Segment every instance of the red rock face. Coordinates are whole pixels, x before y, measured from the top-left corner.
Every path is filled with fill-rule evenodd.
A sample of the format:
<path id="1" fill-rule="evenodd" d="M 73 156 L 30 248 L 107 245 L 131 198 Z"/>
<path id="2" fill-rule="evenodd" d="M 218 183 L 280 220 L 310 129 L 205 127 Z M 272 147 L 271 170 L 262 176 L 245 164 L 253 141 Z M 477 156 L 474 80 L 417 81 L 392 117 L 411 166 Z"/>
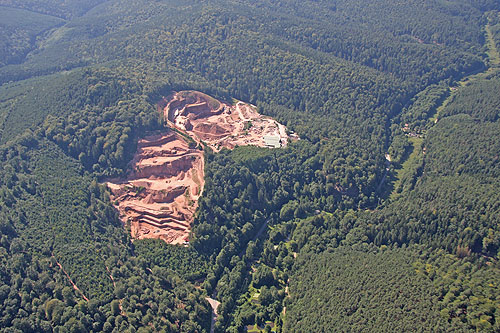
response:
<path id="1" fill-rule="evenodd" d="M 125 179 L 109 180 L 108 185 L 112 192 L 112 199 L 116 204 L 123 222 L 130 225 L 132 237 L 136 239 L 149 238 L 157 238 L 162 239 L 169 243 L 178 244 L 188 241 L 191 223 L 197 206 L 197 201 L 203 190 L 203 176 L 204 162 L 202 151 L 195 149 L 190 149 L 185 139 L 174 131 L 169 131 L 165 134 L 146 137 L 138 142 L 138 150 L 130 165 L 130 171 Z"/>
<path id="2" fill-rule="evenodd" d="M 190 148 L 185 138 L 172 130 L 166 130 L 164 134 L 145 137 L 138 142 L 138 150 L 130 164 L 130 168 L 126 178 L 107 181 L 107 185 L 112 190 L 112 199 L 119 211 L 121 219 L 126 225 L 130 225 L 131 234 L 134 239 L 157 238 L 172 244 L 181 244 L 188 241 L 194 214 L 204 186 L 204 159 L 202 150 Z M 203 93 L 192 91 L 181 91 L 161 100 L 158 104 L 158 110 L 163 113 L 168 125 L 188 135 L 198 144 L 204 143 L 216 151 L 224 147 L 231 149 L 238 145 L 248 145 L 267 146 L 263 136 L 280 137 L 283 146 L 287 145 L 288 139 L 285 127 L 272 119 L 258 114 L 255 107 L 242 102 L 232 105 L 218 101 Z"/>
<path id="3" fill-rule="evenodd" d="M 254 145 L 265 147 L 266 143 L 264 139 L 265 136 L 279 137 L 283 147 L 289 142 L 285 127 L 272 119 L 261 115 L 256 111 L 256 107 L 239 101 L 234 105 L 218 101 L 207 95 L 194 91 L 182 91 L 171 95 L 161 101 L 158 105 L 159 109 L 163 108 L 164 116 L 170 126 L 183 131 L 197 141 L 200 140 L 204 142 L 217 152 L 223 147 L 231 149 L 238 145 Z"/>

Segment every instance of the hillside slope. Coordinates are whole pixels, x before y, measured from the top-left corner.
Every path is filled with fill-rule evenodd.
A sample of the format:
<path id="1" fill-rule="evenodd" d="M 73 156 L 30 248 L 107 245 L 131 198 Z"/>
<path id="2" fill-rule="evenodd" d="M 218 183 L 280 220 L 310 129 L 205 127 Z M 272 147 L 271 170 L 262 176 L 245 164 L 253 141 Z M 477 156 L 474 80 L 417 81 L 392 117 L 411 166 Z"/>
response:
<path id="1" fill-rule="evenodd" d="M 25 20 L 4 20 L 0 44 L 9 45 L 0 56 L 0 231 L 0 330 L 8 332 L 96 331 L 246 331 L 363 330 L 390 329 L 439 330 L 471 330 L 498 331 L 498 262 L 499 238 L 498 155 L 498 51 L 499 3 L 493 0 L 411 0 L 404 3 L 392 0 L 280 1 L 215 0 L 205 1 L 52 0 L 36 1 L 0 0 L 0 14 Z M 192 219 L 189 247 L 173 246 L 153 240 L 131 241 L 106 188 L 97 184 L 124 175 L 142 139 L 169 126 L 158 112 L 157 103 L 174 92 L 195 90 L 223 101 L 255 105 L 253 111 L 276 120 L 301 139 L 281 149 L 239 147 L 204 151 L 205 185 Z M 211 328 L 209 297 L 220 302 L 217 319 Z M 212 125 L 198 128 L 210 140 L 224 130 Z M 265 130 L 266 124 L 256 124 L 248 132 Z M 318 289 L 305 281 L 317 281 Z"/>

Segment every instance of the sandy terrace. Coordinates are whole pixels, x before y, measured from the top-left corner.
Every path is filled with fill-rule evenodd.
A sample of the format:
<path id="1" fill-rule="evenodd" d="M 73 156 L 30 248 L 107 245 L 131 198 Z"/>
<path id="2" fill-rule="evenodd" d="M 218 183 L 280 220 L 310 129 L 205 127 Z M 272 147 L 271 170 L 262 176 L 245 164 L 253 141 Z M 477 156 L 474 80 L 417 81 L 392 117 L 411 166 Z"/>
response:
<path id="1" fill-rule="evenodd" d="M 132 239 L 157 238 L 172 244 L 186 244 L 189 240 L 189 235 L 198 200 L 202 193 L 204 184 L 204 161 L 203 152 L 196 148 L 190 148 L 186 138 L 172 130 L 167 130 L 164 134 L 145 137 L 138 142 L 138 149 L 129 166 L 129 172 L 125 178 L 110 180 L 106 182 L 112 193 L 112 200 L 118 208 L 122 221 L 126 224 L 130 224 Z M 285 127 L 272 119 L 258 114 L 255 106 L 239 102 L 234 105 L 222 102 L 202 93 L 193 91 L 182 91 L 171 95 L 158 103 L 158 110 L 164 114 L 167 124 L 190 136 L 197 145 L 203 142 L 216 151 L 224 147 L 231 149 L 238 145 L 255 145 L 263 147 L 281 147 L 287 145 L 288 139 Z"/>
<path id="2" fill-rule="evenodd" d="M 231 149 L 238 145 L 254 145 L 264 147 L 270 144 L 265 141 L 265 137 L 269 137 L 278 144 L 273 147 L 282 147 L 286 146 L 288 139 L 285 126 L 268 117 L 261 115 L 256 111 L 256 107 L 240 101 L 233 105 L 216 100 L 209 96 L 199 92 L 191 91 L 182 91 L 171 95 L 159 104 L 169 125 L 184 131 L 196 140 L 201 140 L 217 151 L 224 147 Z"/>
<path id="3" fill-rule="evenodd" d="M 169 131 L 164 134 L 145 137 L 138 142 L 138 150 L 130 164 L 130 171 L 125 179 L 110 180 L 107 184 L 112 192 L 112 200 L 116 204 L 123 222 L 130 223 L 132 237 L 136 239 L 149 238 L 157 238 L 162 239 L 169 243 L 178 244 L 188 241 L 190 227 L 197 204 L 198 199 L 203 190 L 204 168 L 204 161 L 202 151 L 195 149 L 190 149 L 185 139 L 174 131 Z"/>

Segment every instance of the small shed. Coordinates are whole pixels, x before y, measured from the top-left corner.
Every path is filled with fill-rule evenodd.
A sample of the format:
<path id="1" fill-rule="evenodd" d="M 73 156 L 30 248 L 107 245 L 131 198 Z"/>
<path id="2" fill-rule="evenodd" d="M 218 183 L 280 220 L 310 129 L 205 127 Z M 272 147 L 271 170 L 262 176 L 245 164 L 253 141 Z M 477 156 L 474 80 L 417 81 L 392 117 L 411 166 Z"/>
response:
<path id="1" fill-rule="evenodd" d="M 263 137 L 264 141 L 266 147 L 271 148 L 280 148 L 281 146 L 281 140 L 280 136 L 274 135 L 268 135 Z"/>

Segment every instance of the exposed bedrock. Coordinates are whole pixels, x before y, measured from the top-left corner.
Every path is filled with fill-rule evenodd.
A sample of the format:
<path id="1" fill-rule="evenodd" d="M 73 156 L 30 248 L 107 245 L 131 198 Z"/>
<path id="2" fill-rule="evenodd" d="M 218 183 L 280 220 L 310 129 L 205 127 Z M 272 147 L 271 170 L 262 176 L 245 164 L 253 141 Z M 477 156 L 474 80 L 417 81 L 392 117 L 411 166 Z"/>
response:
<path id="1" fill-rule="evenodd" d="M 208 95 L 194 91 L 182 91 L 174 93 L 158 102 L 158 110 L 163 113 L 167 125 L 181 131 L 186 137 L 168 128 L 164 133 L 147 136 L 139 140 L 136 153 L 129 165 L 129 170 L 125 178 L 111 180 L 107 183 L 112 193 L 112 199 L 119 211 L 122 221 L 129 226 L 133 239 L 157 238 L 173 244 L 184 244 L 188 242 L 195 211 L 204 186 L 204 159 L 202 150 L 192 148 L 194 142 L 196 146 L 204 144 L 216 151 L 224 147 L 231 149 L 238 145 L 255 145 L 263 147 L 281 147 L 289 143 L 286 128 L 272 119 L 261 115 L 256 111 L 256 107 L 242 102 L 231 104 L 218 101 Z M 187 136 L 192 138 L 190 145 Z"/>
<path id="2" fill-rule="evenodd" d="M 184 137 L 168 129 L 164 134 L 145 137 L 138 142 L 138 150 L 130 164 L 130 169 L 125 179 L 109 180 L 108 185 L 112 192 L 112 199 L 117 206 L 122 220 L 126 225 L 130 225 L 131 232 L 133 239 L 152 238 L 162 239 L 169 243 L 178 244 L 188 241 L 190 227 L 197 205 L 197 201 L 203 189 L 203 169 L 204 163 L 202 151 L 190 148 Z"/>
<path id="3" fill-rule="evenodd" d="M 188 154 L 190 155 L 172 156 L 155 156 L 144 159 L 133 171 L 133 178 L 149 178 L 153 177 L 159 179 L 172 177 L 176 176 L 193 168 L 193 166 L 200 157 L 194 154 Z"/>

